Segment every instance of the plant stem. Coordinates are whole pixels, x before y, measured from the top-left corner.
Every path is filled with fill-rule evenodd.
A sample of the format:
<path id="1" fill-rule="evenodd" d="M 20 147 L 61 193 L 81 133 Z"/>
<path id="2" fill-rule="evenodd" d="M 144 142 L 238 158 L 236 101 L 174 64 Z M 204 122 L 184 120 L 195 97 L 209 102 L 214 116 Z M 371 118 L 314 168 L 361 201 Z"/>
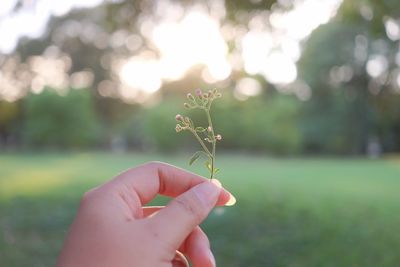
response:
<path id="1" fill-rule="evenodd" d="M 213 179 L 214 172 L 215 160 L 215 152 L 216 142 L 214 130 L 212 123 L 211 117 L 210 114 L 210 108 L 205 109 L 205 110 L 207 117 L 208 123 L 211 128 L 212 140 L 212 151 L 211 162 L 210 179 Z"/>
<path id="2" fill-rule="evenodd" d="M 199 142 L 205 152 L 211 157 L 212 155 L 208 148 L 207 147 L 204 143 L 202 139 L 198 136 L 197 132 L 193 129 L 190 130 Z"/>

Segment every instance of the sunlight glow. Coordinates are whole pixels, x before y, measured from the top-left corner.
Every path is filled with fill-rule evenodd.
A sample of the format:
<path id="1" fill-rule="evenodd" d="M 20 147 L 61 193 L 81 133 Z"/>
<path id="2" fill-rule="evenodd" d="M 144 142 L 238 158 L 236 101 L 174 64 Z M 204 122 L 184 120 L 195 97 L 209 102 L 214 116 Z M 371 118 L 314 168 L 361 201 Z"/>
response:
<path id="1" fill-rule="evenodd" d="M 120 77 L 123 84 L 125 85 L 124 90 L 130 90 L 134 91 L 138 90 L 150 94 L 155 92 L 160 89 L 162 82 L 159 73 L 159 69 L 158 62 L 153 59 L 149 59 L 141 57 L 133 57 L 123 64 L 120 71 Z"/>
<path id="2" fill-rule="evenodd" d="M 299 40 L 306 38 L 310 33 L 320 25 L 328 22 L 330 18 L 334 16 L 342 1 L 340 0 L 307 0 L 303 1 L 294 1 L 294 9 L 288 12 L 284 11 L 280 12 L 275 12 L 271 14 L 270 19 L 271 24 L 277 29 L 279 29 L 292 38 Z"/>
<path id="3" fill-rule="evenodd" d="M 246 72 L 253 75 L 262 72 L 263 68 L 264 62 L 268 56 L 269 53 L 273 46 L 272 41 L 272 37 L 266 32 L 257 32 L 251 31 L 245 35 L 242 41 L 242 55 L 244 59 L 244 67 Z"/>
<path id="4" fill-rule="evenodd" d="M 129 99 L 153 94 L 161 88 L 164 82 L 180 80 L 191 71 L 203 67 L 200 74 L 205 83 L 229 82 L 233 74 L 244 70 L 248 75 L 261 75 L 270 83 L 281 86 L 293 83 L 297 77 L 297 69 L 295 64 L 301 55 L 301 43 L 320 25 L 329 21 L 335 14 L 342 0 L 299 0 L 293 2 L 293 10 L 280 9 L 279 5 L 270 9 L 249 14 L 248 24 L 234 25 L 225 19 L 226 13 L 224 1 L 220 0 L 186 7 L 167 0 L 155 2 L 153 13 L 149 15 L 138 15 L 137 20 L 141 35 L 134 33 L 127 29 L 108 33 L 90 21 L 81 24 L 73 20 L 63 28 L 62 33 L 54 35 L 55 46 L 64 38 L 79 37 L 82 42 L 91 42 L 99 49 L 110 48 L 116 50 L 124 48 L 131 54 L 119 55 L 111 53 L 108 59 L 101 59 L 103 68 L 112 70 L 113 78 L 101 84 L 101 94 L 112 95 L 112 90 Z M 84 0 L 56 1 L 50 0 L 24 1 L 21 9 L 15 12 L 11 12 L 17 1 L 9 0 L 0 3 L 0 14 L 4 14 L 0 19 L 0 52 L 8 54 L 12 52 L 22 36 L 36 38 L 44 34 L 48 22 L 51 16 L 63 16 L 75 8 L 93 7 L 101 4 L 104 0 Z M 91 70 L 68 74 L 71 62 L 67 55 L 48 56 L 44 54 L 31 57 L 29 63 L 19 62 L 26 70 L 18 75 L 5 67 L 0 67 L 0 98 L 17 99 L 27 87 L 38 93 L 47 85 L 59 88 L 65 86 L 85 87 L 91 84 L 94 78 Z M 259 94 L 259 81 L 250 79 L 240 80 L 237 85 L 236 94 L 245 97 Z M 380 57 L 369 59 L 366 70 L 373 77 L 378 76 L 385 71 L 385 64 Z M 387 33 L 391 39 L 400 39 L 400 26 L 392 19 L 388 19 L 385 23 Z M 145 51 L 153 50 L 150 57 Z M 253 89 L 244 89 L 244 84 Z"/>
<path id="5" fill-rule="evenodd" d="M 22 8 L 18 11 L 7 16 L 0 18 L 0 52 L 7 53 L 11 53 L 15 48 L 19 38 L 26 36 L 32 38 L 38 38 L 44 34 L 47 24 L 51 16 L 61 16 L 66 14 L 74 8 L 87 8 L 99 5 L 104 0 L 84 0 L 86 1 L 78 0 L 61 1 L 45 0 L 37 0 L 34 4 L 30 3 L 32 1 L 23 1 L 25 2 Z M 18 1 L 13 0 L 1 0 L 0 9 L 0 14 L 6 14 L 12 10 Z"/>
<path id="6" fill-rule="evenodd" d="M 367 72 L 371 77 L 376 78 L 384 73 L 388 68 L 388 62 L 385 56 L 381 55 L 373 55 L 368 61 L 366 67 Z"/>
<path id="7" fill-rule="evenodd" d="M 385 23 L 385 28 L 388 38 L 392 40 L 393 41 L 399 40 L 400 38 L 400 26 L 398 22 L 392 18 L 391 19 L 390 17 L 386 19 L 384 25 Z"/>
<path id="8" fill-rule="evenodd" d="M 289 56 L 281 52 L 272 52 L 268 57 L 265 63 L 265 67 L 262 71 L 262 73 L 269 82 L 276 84 L 286 84 L 292 82 L 296 79 L 297 75 L 297 70 L 296 66 Z"/>
<path id="9" fill-rule="evenodd" d="M 190 11 L 179 23 L 171 22 L 162 23 L 156 26 L 153 31 L 153 41 L 161 54 L 162 77 L 167 80 L 177 80 L 183 77 L 190 68 L 196 65 L 205 65 L 212 78 L 217 81 L 226 79 L 231 74 L 231 68 L 227 60 L 227 46 L 219 31 L 219 25 L 205 13 L 198 11 Z"/>
<path id="10" fill-rule="evenodd" d="M 234 95 L 238 100 L 242 100 L 243 101 L 248 99 L 249 97 L 253 97 L 259 95 L 262 91 L 262 87 L 260 83 L 260 82 L 255 79 L 247 77 L 239 80 L 236 84 L 235 90 L 234 91 Z"/>
<path id="11" fill-rule="evenodd" d="M 300 57 L 301 53 L 300 42 L 304 40 L 310 33 L 320 25 L 327 22 L 334 16 L 342 1 L 340 0 L 307 0 L 303 1 L 295 1 L 293 10 L 289 11 L 281 10 L 275 10 L 269 15 L 269 20 L 273 28 L 271 29 L 264 25 L 262 19 L 253 20 L 251 26 L 252 29 L 244 35 L 241 44 L 245 71 L 251 75 L 260 74 L 264 76 L 270 83 L 277 84 L 287 84 L 293 82 L 297 77 L 297 69 L 295 63 Z"/>

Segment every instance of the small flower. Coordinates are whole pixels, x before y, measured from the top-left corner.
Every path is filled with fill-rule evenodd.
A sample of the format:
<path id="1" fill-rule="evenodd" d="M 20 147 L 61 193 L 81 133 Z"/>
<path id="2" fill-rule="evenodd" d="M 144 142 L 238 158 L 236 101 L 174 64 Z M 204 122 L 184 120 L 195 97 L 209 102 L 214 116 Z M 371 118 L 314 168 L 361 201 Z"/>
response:
<path id="1" fill-rule="evenodd" d="M 190 93 L 188 93 L 187 96 L 188 99 L 192 101 L 194 101 L 195 100 L 193 95 Z"/>
<path id="2" fill-rule="evenodd" d="M 177 124 L 175 129 L 177 133 L 178 132 L 179 132 L 183 130 L 182 126 L 178 124 Z"/>
<path id="3" fill-rule="evenodd" d="M 183 117 L 179 114 L 178 113 L 175 117 L 176 121 L 183 121 Z"/>
<path id="4" fill-rule="evenodd" d="M 179 132 L 187 130 L 193 134 L 199 142 L 202 148 L 202 151 L 197 151 L 191 158 L 189 162 L 190 165 L 202 155 L 205 157 L 205 165 L 210 173 L 210 179 L 213 179 L 218 170 L 215 166 L 215 150 L 217 141 L 222 140 L 222 136 L 219 134 L 214 136 L 214 130 L 212 126 L 210 113 L 211 105 L 215 99 L 222 96 L 215 89 L 204 92 L 200 89 L 196 89 L 194 94 L 188 93 L 187 96 L 188 103 L 184 103 L 184 107 L 190 109 L 197 109 L 202 110 L 205 114 L 209 123 L 206 127 L 197 126 L 188 116 L 184 116 L 177 114 L 175 118 L 178 123 L 177 123 L 175 128 L 176 132 Z"/>

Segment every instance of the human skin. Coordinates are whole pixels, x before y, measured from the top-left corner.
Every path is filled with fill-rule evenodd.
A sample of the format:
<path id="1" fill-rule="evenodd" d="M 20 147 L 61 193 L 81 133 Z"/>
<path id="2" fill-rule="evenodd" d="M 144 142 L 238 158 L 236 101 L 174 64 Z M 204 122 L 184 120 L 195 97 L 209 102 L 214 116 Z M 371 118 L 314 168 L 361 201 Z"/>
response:
<path id="1" fill-rule="evenodd" d="M 133 266 L 148 267 L 174 267 L 186 265 L 177 251 L 181 252 L 189 258 L 194 267 L 216 267 L 214 257 L 210 249 L 209 241 L 205 233 L 200 229 L 199 225 L 207 216 L 215 205 L 233 205 L 236 199 L 214 179 L 212 183 L 207 179 L 165 163 L 151 162 L 128 170 L 102 185 L 95 188 L 84 194 L 76 216 L 65 239 L 63 247 L 58 260 L 57 267 L 129 267 Z M 166 207 L 143 207 L 158 194 L 168 196 L 173 198 Z"/>

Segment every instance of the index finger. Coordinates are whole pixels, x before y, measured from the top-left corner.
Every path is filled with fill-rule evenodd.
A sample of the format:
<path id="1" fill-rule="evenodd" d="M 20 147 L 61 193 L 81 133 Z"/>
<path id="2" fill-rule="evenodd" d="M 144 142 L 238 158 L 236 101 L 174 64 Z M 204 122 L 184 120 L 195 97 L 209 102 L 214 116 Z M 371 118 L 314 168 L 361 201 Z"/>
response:
<path id="1" fill-rule="evenodd" d="M 130 169 L 117 176 L 112 182 L 118 185 L 123 185 L 137 194 L 140 200 L 142 205 L 147 203 L 153 199 L 158 194 L 171 197 L 175 197 L 187 191 L 191 188 L 207 180 L 206 178 L 200 176 L 169 164 L 160 162 L 149 162 L 135 168 Z M 222 188 L 217 204 L 218 205 L 222 205 L 232 201 L 233 197 L 227 190 Z"/>

